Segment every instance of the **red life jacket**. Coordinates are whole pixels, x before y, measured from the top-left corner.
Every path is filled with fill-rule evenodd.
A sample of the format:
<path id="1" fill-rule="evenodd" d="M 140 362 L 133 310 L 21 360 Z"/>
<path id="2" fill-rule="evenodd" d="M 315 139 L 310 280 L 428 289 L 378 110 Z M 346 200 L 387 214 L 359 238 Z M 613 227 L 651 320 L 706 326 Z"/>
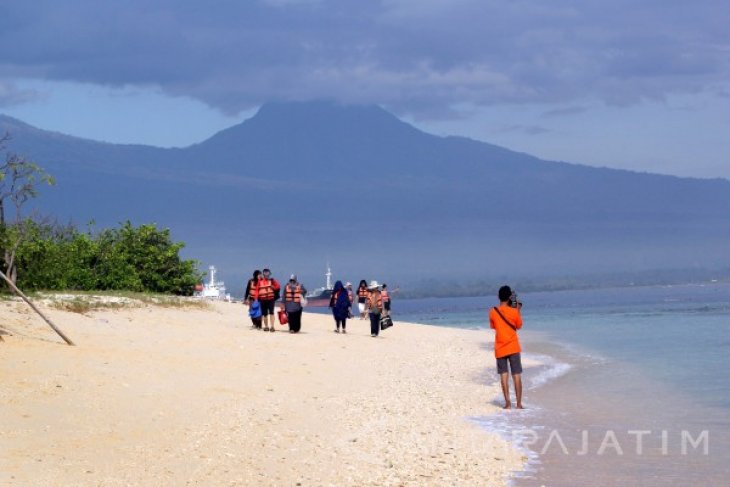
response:
<path id="1" fill-rule="evenodd" d="M 260 278 L 257 284 L 256 291 L 256 298 L 260 300 L 274 300 L 274 288 L 272 280 Z"/>
<path id="2" fill-rule="evenodd" d="M 362 298 L 366 298 L 369 296 L 369 292 L 367 288 L 360 287 L 358 290 L 358 297 Z"/>
<path id="3" fill-rule="evenodd" d="M 285 300 L 290 302 L 299 303 L 301 302 L 301 286 L 302 285 L 298 284 L 292 287 L 290 283 L 285 286 Z"/>

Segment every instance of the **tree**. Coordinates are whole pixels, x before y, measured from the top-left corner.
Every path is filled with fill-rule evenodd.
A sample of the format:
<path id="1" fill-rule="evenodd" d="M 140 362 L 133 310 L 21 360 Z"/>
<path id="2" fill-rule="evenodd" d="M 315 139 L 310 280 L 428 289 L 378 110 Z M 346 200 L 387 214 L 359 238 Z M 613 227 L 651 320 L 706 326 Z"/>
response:
<path id="1" fill-rule="evenodd" d="M 55 180 L 40 167 L 25 157 L 14 153 L 6 152 L 5 161 L 0 167 L 0 246 L 2 253 L 4 271 L 15 284 L 17 277 L 17 269 L 15 263 L 15 258 L 18 247 L 22 242 L 28 230 L 31 219 L 23 219 L 22 214 L 23 207 L 28 200 L 34 198 L 38 195 L 38 184 L 46 184 L 51 185 L 55 184 Z M 7 142 L 11 137 L 7 133 L 0 138 L 0 150 L 4 149 Z M 8 209 L 13 211 L 13 219 L 11 223 L 8 222 Z"/>

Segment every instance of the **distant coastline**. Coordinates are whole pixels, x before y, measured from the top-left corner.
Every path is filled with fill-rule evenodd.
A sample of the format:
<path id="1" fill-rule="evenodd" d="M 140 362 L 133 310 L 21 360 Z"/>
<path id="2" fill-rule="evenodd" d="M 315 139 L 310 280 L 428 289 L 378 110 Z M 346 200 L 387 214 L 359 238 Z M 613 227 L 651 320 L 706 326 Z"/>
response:
<path id="1" fill-rule="evenodd" d="M 454 280 L 429 279 L 417 282 L 410 286 L 404 286 L 398 294 L 398 298 L 403 299 L 473 297 L 491 296 L 499 286 L 507 282 L 520 292 L 543 292 L 598 289 L 674 285 L 695 285 L 730 282 L 730 269 L 699 270 L 661 270 L 630 273 L 617 273 L 613 274 L 533 278 L 516 277 L 499 279 L 495 278 Z"/>

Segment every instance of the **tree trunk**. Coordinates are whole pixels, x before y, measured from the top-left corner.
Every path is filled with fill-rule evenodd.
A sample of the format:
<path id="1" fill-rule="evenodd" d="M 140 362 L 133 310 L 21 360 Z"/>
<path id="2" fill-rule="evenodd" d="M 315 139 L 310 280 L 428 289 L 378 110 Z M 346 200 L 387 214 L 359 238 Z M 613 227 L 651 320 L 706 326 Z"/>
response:
<path id="1" fill-rule="evenodd" d="M 51 320 L 37 308 L 25 294 L 16 287 L 4 273 L 0 271 L 0 278 L 4 279 L 16 294 L 20 296 L 53 330 L 65 341 L 68 345 L 73 346 L 75 345 Z"/>

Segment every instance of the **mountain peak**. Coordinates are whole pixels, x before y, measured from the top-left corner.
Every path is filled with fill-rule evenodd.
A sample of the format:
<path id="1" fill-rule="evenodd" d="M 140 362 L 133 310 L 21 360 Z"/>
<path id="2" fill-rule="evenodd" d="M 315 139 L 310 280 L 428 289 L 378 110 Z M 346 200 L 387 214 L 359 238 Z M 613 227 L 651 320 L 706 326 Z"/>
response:
<path id="1" fill-rule="evenodd" d="M 271 102 L 264 104 L 249 122 L 288 127 L 333 127 L 354 126 L 365 129 L 387 128 L 410 126 L 400 120 L 394 115 L 377 105 L 371 104 L 345 104 L 330 100 L 313 100 L 311 101 L 277 102 Z"/>
<path id="2" fill-rule="evenodd" d="M 292 137 L 308 138 L 326 144 L 344 137 L 349 139 L 366 137 L 371 138 L 381 136 L 389 138 L 396 136 L 408 137 L 421 132 L 378 105 L 345 104 L 329 100 L 314 100 L 310 101 L 279 101 L 264 103 L 253 117 L 237 125 L 224 130 L 197 146 L 204 147 L 210 144 L 221 144 L 232 150 L 244 140 L 257 139 L 271 139 L 278 136 L 290 141 Z"/>

